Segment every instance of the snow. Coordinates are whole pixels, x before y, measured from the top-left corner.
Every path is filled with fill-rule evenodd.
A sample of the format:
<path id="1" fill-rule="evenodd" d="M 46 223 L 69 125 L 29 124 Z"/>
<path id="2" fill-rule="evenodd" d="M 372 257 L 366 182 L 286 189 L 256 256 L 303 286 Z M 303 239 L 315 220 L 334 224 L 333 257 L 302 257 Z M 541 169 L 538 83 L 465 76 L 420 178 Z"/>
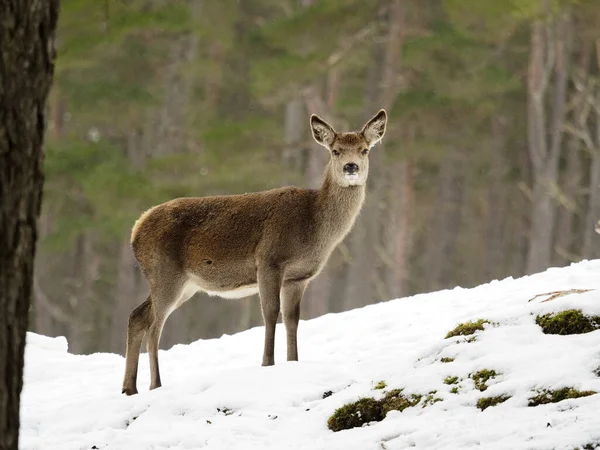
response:
<path id="1" fill-rule="evenodd" d="M 260 367 L 264 330 L 259 327 L 239 334 L 177 346 L 159 354 L 163 387 L 150 392 L 147 354 L 140 355 L 139 394 L 128 398 L 120 393 L 125 358 L 114 354 L 71 355 L 64 338 L 50 338 L 30 333 L 27 337 L 24 387 L 22 399 L 21 449 L 246 449 L 468 449 L 571 449 L 600 441 L 600 394 L 531 408 L 526 404 L 535 389 L 568 387 L 600 391 L 600 378 L 593 373 L 600 365 L 600 331 L 570 336 L 544 335 L 535 323 L 535 315 L 572 308 L 600 315 L 600 259 L 517 279 L 497 281 L 471 289 L 459 288 L 382 303 L 347 312 L 301 322 L 299 329 L 300 362 L 285 362 L 285 329 L 277 325 L 275 367 Z M 404 388 L 406 393 L 426 394 L 433 390 L 444 400 L 424 408 L 420 405 L 401 412 L 393 411 L 380 423 L 334 433 L 327 428 L 327 419 L 339 406 L 366 396 L 382 396 L 382 391 L 372 389 L 382 379 L 389 388 Z M 472 343 L 464 337 L 445 339 L 445 334 L 460 322 L 485 318 L 498 325 L 487 325 Z M 467 375 L 481 369 L 493 369 L 500 374 L 484 393 L 477 391 Z M 576 288 L 597 289 L 586 293 L 566 295 L 545 303 L 543 297 L 528 301 L 540 293 Z M 505 403 L 480 411 L 475 405 L 479 398 L 502 394 L 513 396 Z M 459 394 L 453 394 L 443 381 L 448 375 L 461 377 Z M 441 363 L 442 357 L 456 358 L 452 363 Z M 323 400 L 325 391 L 334 393 Z"/>

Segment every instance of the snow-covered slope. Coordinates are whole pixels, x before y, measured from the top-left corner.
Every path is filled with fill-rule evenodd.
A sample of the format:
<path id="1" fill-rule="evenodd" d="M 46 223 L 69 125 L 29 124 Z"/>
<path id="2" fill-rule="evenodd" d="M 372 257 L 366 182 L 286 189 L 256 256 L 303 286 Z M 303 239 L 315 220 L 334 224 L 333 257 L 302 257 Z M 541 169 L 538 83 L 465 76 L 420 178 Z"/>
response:
<path id="1" fill-rule="evenodd" d="M 244 449 L 428 449 L 571 449 L 600 441 L 600 394 L 530 408 L 527 401 L 535 389 L 564 387 L 600 391 L 600 378 L 593 373 L 600 365 L 600 331 L 570 336 L 544 335 L 534 321 L 537 314 L 577 307 L 586 313 L 600 314 L 600 261 L 591 261 L 516 280 L 497 281 L 472 289 L 456 289 L 387 302 L 340 314 L 332 314 L 299 324 L 300 363 L 285 362 L 285 333 L 282 324 L 277 327 L 275 367 L 260 368 L 264 329 L 256 328 L 236 335 L 182 345 L 160 353 L 163 388 L 150 392 L 147 355 L 140 356 L 139 396 L 127 397 L 120 393 L 125 359 L 113 354 L 69 355 L 65 339 L 28 334 L 22 410 L 21 449 Z M 327 428 L 327 420 L 339 406 L 365 396 L 380 397 L 383 391 L 372 389 L 382 379 L 389 388 L 403 388 L 408 393 L 426 394 L 434 389 L 443 402 L 391 412 L 381 423 L 334 433 Z M 446 339 L 445 334 L 460 322 L 481 318 L 498 323 L 479 332 L 474 343 L 463 337 Z M 469 374 L 484 368 L 502 374 L 491 380 L 485 393 L 475 389 Z M 599 289 L 542 302 L 546 297 L 530 298 L 546 292 L 573 288 Z M 478 398 L 502 394 L 512 396 L 504 403 L 482 411 L 475 406 Z M 442 381 L 449 376 L 459 377 L 459 385 L 447 385 Z M 440 358 L 455 358 L 444 364 Z M 326 390 L 334 393 L 323 400 Z"/>

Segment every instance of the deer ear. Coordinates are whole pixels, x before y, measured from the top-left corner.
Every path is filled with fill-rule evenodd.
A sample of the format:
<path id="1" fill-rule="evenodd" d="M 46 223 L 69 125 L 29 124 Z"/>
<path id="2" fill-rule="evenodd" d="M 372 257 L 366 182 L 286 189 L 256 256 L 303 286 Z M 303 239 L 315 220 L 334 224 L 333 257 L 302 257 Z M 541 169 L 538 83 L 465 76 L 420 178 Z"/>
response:
<path id="1" fill-rule="evenodd" d="M 310 123 L 313 136 L 316 142 L 325 147 L 329 148 L 333 142 L 335 138 L 336 134 L 335 130 L 327 123 L 319 117 L 313 113 L 310 118 Z"/>
<path id="2" fill-rule="evenodd" d="M 385 133 L 387 120 L 387 116 L 386 111 L 382 109 L 372 118 L 366 123 L 362 130 L 362 133 L 370 147 L 374 146 L 378 142 L 381 140 Z"/>

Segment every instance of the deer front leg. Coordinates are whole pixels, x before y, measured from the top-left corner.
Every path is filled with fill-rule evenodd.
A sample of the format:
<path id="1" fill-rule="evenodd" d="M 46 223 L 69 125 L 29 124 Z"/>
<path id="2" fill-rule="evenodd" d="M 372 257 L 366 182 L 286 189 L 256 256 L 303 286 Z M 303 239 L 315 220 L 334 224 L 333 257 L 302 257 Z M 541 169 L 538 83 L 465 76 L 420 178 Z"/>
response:
<path id="1" fill-rule="evenodd" d="M 268 366 L 274 365 L 274 346 L 276 323 L 279 315 L 280 307 L 281 271 L 275 267 L 267 265 L 258 268 L 258 277 L 259 293 L 263 317 L 265 325 L 265 336 L 263 357 L 262 366 Z"/>
<path id="2" fill-rule="evenodd" d="M 308 283 L 306 282 L 291 282 L 284 285 L 282 289 L 282 309 L 283 321 L 286 327 L 287 341 L 287 361 L 298 361 L 297 336 L 297 331 L 300 315 L 300 307 L 304 292 Z"/>

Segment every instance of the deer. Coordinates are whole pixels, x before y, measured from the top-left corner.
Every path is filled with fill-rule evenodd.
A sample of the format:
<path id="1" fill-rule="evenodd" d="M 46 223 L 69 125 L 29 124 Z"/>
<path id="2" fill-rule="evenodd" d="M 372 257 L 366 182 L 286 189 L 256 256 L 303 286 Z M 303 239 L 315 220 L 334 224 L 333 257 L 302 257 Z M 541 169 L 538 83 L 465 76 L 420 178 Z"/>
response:
<path id="1" fill-rule="evenodd" d="M 370 151 L 384 136 L 387 122 L 387 113 L 382 109 L 365 124 L 361 131 L 339 132 L 315 114 L 310 115 L 310 126 L 314 140 L 329 151 L 329 157 L 320 189 L 306 189 L 291 186 L 245 194 L 178 198 L 153 207 L 142 214 L 134 224 L 131 235 L 131 247 L 149 286 L 149 294 L 146 300 L 131 312 L 128 322 L 126 343 L 125 370 L 122 392 L 127 395 L 137 394 L 137 377 L 139 356 L 142 341 L 146 335 L 150 370 L 150 391 L 161 386 L 158 356 L 159 341 L 163 327 L 170 314 L 199 291 L 226 299 L 239 299 L 258 293 L 265 327 L 262 366 L 273 366 L 276 324 L 281 310 L 287 338 L 287 361 L 298 361 L 297 334 L 302 298 L 309 282 L 319 274 L 333 251 L 351 230 L 364 202 Z"/>

